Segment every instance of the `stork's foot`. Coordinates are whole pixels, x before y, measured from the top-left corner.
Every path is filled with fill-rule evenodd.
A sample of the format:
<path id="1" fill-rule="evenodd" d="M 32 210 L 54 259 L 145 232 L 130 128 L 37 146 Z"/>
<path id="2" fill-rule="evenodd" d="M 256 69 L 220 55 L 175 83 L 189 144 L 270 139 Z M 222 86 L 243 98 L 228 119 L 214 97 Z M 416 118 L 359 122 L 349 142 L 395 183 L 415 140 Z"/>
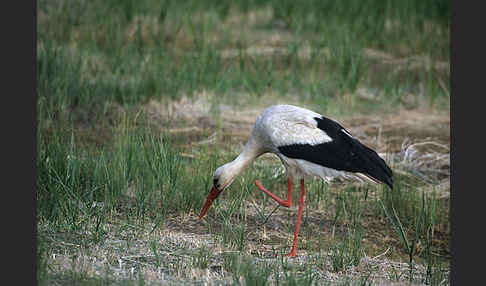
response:
<path id="1" fill-rule="evenodd" d="M 285 254 L 285 256 L 290 258 L 291 257 L 296 257 L 298 256 L 296 252 L 296 250 L 294 250 L 289 253 Z"/>
<path id="2" fill-rule="evenodd" d="M 289 176 L 288 183 L 288 196 L 287 200 L 284 200 L 275 195 L 262 186 L 261 182 L 257 179 L 256 181 L 255 179 L 255 185 L 262 191 L 268 195 L 276 201 L 276 202 L 285 207 L 291 207 L 292 203 L 292 182 Z"/>
<path id="3" fill-rule="evenodd" d="M 276 257 L 281 256 L 279 255 L 283 255 L 283 256 L 291 258 L 292 257 L 296 257 L 300 256 L 295 252 L 297 251 L 294 250 L 289 253 L 285 254 L 283 254 L 279 251 L 277 251 L 271 254 L 271 256 Z"/>

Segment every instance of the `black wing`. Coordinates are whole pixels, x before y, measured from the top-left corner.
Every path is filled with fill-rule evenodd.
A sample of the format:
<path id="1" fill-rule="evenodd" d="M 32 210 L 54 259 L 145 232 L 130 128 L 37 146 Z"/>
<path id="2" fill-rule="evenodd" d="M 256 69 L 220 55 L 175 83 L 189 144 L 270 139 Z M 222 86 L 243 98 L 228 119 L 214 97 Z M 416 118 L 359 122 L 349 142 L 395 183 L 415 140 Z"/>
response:
<path id="1" fill-rule="evenodd" d="M 348 135 L 349 133 L 346 129 L 336 122 L 322 116 L 321 118 L 314 118 L 318 124 L 318 128 L 324 131 L 327 135 L 333 139 L 331 142 L 324 143 L 316 145 L 304 144 L 296 144 L 281 146 L 278 147 L 279 151 L 284 155 L 290 158 L 306 160 L 319 165 L 341 171 L 356 172 L 362 173 L 388 185 L 392 190 L 392 171 L 381 157 L 373 150 L 363 144 L 356 139 Z"/>

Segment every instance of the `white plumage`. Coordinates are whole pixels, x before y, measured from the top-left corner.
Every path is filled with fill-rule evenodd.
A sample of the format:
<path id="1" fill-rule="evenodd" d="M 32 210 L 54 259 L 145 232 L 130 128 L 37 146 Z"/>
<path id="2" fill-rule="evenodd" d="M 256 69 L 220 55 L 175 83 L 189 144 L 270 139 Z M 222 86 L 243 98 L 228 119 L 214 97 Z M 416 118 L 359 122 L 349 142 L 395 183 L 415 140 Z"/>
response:
<path id="1" fill-rule="evenodd" d="M 234 160 L 218 168 L 213 175 L 213 186 L 201 211 L 200 220 L 204 216 L 212 203 L 221 192 L 230 185 L 233 181 L 251 162 L 264 153 L 274 153 L 280 158 L 287 171 L 288 179 L 288 197 L 286 201 L 279 198 L 264 188 L 257 179 L 256 183 L 257 187 L 282 205 L 288 207 L 292 204 L 292 179 L 300 180 L 301 186 L 301 196 L 293 247 L 289 256 L 296 256 L 297 239 L 305 196 L 304 177 L 320 177 L 326 180 L 336 176 L 354 176 L 365 177 L 377 182 L 384 182 L 392 189 L 392 171 L 380 157 L 375 152 L 358 141 L 340 124 L 313 111 L 292 105 L 273 105 L 264 110 L 257 118 L 250 137 L 243 150 Z"/>
<path id="2" fill-rule="evenodd" d="M 310 110 L 303 108 L 290 105 L 274 105 L 264 110 L 261 115 L 257 118 L 252 132 L 252 136 L 260 137 L 265 149 L 278 153 L 276 146 L 296 144 L 306 144 L 315 145 L 333 141 L 325 132 L 317 127 L 317 123 L 313 118 L 322 116 Z"/>

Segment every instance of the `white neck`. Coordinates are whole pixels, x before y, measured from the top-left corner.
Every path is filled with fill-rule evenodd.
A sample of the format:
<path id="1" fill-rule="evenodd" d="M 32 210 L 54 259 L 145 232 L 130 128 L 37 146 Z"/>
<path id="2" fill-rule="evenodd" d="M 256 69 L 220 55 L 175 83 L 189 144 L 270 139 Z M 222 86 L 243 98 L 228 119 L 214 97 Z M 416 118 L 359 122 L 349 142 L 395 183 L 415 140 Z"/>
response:
<path id="1" fill-rule="evenodd" d="M 228 181 L 225 185 L 225 187 L 229 186 L 234 179 L 252 162 L 259 156 L 264 153 L 258 144 L 251 138 L 250 139 L 245 146 L 242 152 L 232 161 L 222 166 L 223 170 Z"/>

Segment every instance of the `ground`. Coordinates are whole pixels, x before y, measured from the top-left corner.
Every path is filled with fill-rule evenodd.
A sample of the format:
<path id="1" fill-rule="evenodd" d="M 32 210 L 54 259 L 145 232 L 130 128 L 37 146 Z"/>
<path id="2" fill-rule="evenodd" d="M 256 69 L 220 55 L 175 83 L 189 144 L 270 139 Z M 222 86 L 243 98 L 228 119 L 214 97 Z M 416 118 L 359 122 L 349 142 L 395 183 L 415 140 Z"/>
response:
<path id="1" fill-rule="evenodd" d="M 197 212 L 172 216 L 160 224 L 156 224 L 151 220 L 130 223 L 123 219 L 123 213 L 111 213 L 105 227 L 104 243 L 91 245 L 88 233 L 58 233 L 49 231 L 49 225 L 40 225 L 40 231 L 57 250 L 47 259 L 55 273 L 60 273 L 59 281 L 70 281 L 74 277 L 65 273 L 82 273 L 88 277 L 109 277 L 115 281 L 129 281 L 134 278 L 157 284 L 199 283 L 212 285 L 233 283 L 235 279 L 245 279 L 236 275 L 231 263 L 237 252 L 238 246 L 223 242 L 221 236 L 227 223 L 212 212 L 200 223 Z M 319 244 L 330 245 L 335 236 L 342 236 L 346 231 L 346 222 L 337 227 L 333 222 L 336 205 L 315 205 L 304 212 L 302 228 L 299 240 L 299 257 L 288 260 L 287 264 L 283 264 L 278 254 L 287 250 L 292 241 L 297 204 L 288 209 L 281 207 L 275 211 L 273 202 L 269 202 L 264 211 L 265 221 L 259 216 L 263 206 L 256 198 L 244 202 L 245 216 L 243 233 L 247 241 L 241 254 L 254 258 L 251 263 L 274 267 L 282 276 L 288 269 L 304 275 L 307 268 L 312 267 L 312 280 L 333 283 L 351 281 L 369 281 L 376 285 L 401 285 L 407 281 L 409 265 L 401 254 L 402 244 L 385 219 L 377 219 L 372 210 L 363 211 L 361 222 L 365 230 L 362 237 L 365 253 L 358 266 L 347 267 L 339 272 L 333 271 L 331 250 L 315 246 Z M 413 109 L 402 109 L 395 112 L 354 116 L 350 115 L 338 120 L 353 134 L 366 144 L 375 148 L 389 163 L 394 171 L 406 173 L 413 167 L 424 192 L 436 192 L 442 204 L 448 204 L 450 196 L 449 174 L 449 113 L 421 106 Z M 202 93 L 193 100 L 185 98 L 168 104 L 151 101 L 142 107 L 154 126 L 161 125 L 169 114 L 184 124 L 170 129 L 170 133 L 185 145 L 184 156 L 197 160 L 199 146 L 204 145 L 210 148 L 221 148 L 221 152 L 237 153 L 249 137 L 254 120 L 267 105 L 280 102 L 272 98 L 263 97 L 259 103 L 237 109 L 229 105 L 218 105 L 220 125 L 214 119 L 210 101 L 212 94 Z M 263 155 L 252 167 L 274 167 L 277 174 L 284 175 L 278 159 L 272 155 Z M 447 231 L 436 235 L 442 256 L 450 257 Z M 342 182 L 330 184 L 329 193 L 335 197 L 347 185 Z M 416 263 L 414 277 L 424 277 L 427 270 L 425 266 Z M 234 223 L 242 223 L 241 218 L 237 215 L 228 219 Z M 363 196 L 364 184 L 350 182 L 362 187 L 359 196 Z M 381 189 L 372 189 L 369 196 L 375 195 Z M 276 276 L 268 276 L 269 281 L 277 281 Z M 284 102 L 300 105 L 298 100 Z M 312 204 L 313 197 L 308 195 L 308 204 Z M 279 184 L 279 190 L 283 190 L 286 184 Z M 224 202 L 224 194 L 218 199 Z M 446 265 L 441 271 L 448 271 Z M 258 192 L 255 186 L 252 192 Z"/>

